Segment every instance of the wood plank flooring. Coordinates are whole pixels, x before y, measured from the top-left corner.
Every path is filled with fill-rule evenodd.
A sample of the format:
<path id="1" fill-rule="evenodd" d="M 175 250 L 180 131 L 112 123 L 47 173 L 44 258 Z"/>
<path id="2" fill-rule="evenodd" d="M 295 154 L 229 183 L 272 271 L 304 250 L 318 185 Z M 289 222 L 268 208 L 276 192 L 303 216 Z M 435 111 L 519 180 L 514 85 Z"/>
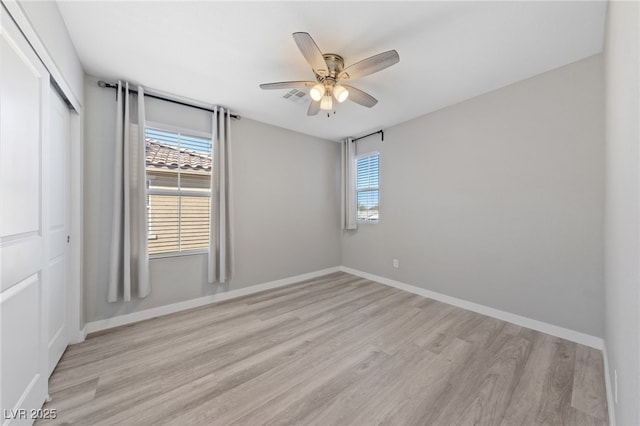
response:
<path id="1" fill-rule="evenodd" d="M 68 348 L 49 381 L 51 400 L 44 408 L 57 410 L 57 418 L 37 424 L 130 425 L 579 425 L 608 425 L 602 358 L 600 351 L 343 273 L 336 273 L 305 282 L 89 335 L 86 341 Z"/>

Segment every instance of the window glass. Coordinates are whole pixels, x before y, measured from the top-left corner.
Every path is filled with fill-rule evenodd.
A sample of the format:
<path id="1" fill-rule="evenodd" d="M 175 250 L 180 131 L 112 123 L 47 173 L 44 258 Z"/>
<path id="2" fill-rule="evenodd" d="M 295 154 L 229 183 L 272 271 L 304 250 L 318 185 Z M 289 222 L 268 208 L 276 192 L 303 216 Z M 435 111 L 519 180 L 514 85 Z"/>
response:
<path id="1" fill-rule="evenodd" d="M 373 153 L 356 157 L 356 183 L 357 219 L 360 222 L 377 222 L 379 219 L 379 153 Z"/>
<path id="2" fill-rule="evenodd" d="M 148 247 L 150 255 L 209 250 L 209 232 L 211 201 L 212 139 L 147 127 L 145 131 L 146 163 L 146 170 L 148 190 L 148 210 L 149 230 Z"/>

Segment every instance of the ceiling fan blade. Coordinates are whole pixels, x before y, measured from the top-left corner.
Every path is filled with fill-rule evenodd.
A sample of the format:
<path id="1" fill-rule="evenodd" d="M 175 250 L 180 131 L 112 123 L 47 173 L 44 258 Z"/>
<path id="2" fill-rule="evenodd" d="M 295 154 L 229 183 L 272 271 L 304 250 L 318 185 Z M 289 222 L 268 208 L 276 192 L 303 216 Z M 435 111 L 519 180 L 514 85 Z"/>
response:
<path id="1" fill-rule="evenodd" d="M 302 89 L 314 86 L 317 82 L 307 81 L 286 81 L 284 82 L 279 82 L 260 84 L 260 88 L 265 90 L 280 89 L 289 89 L 293 88 L 298 89 Z"/>
<path id="2" fill-rule="evenodd" d="M 328 75 L 328 68 L 322 53 L 313 39 L 307 32 L 294 32 L 293 37 L 299 49 L 316 74 L 323 76 Z"/>
<path id="3" fill-rule="evenodd" d="M 349 92 L 348 100 L 350 100 L 363 106 L 370 108 L 376 105 L 378 101 L 374 97 L 363 91 L 354 87 L 342 84 L 342 86 L 346 88 Z"/>
<path id="4" fill-rule="evenodd" d="M 399 62 L 399 56 L 396 50 L 391 50 L 370 57 L 354 64 L 345 69 L 338 75 L 338 79 L 346 78 L 350 78 L 352 79 L 361 77 L 375 73 L 393 65 Z"/>
<path id="5" fill-rule="evenodd" d="M 312 116 L 317 115 L 320 110 L 320 101 L 313 101 L 313 99 L 310 103 L 307 113 L 308 116 Z"/>

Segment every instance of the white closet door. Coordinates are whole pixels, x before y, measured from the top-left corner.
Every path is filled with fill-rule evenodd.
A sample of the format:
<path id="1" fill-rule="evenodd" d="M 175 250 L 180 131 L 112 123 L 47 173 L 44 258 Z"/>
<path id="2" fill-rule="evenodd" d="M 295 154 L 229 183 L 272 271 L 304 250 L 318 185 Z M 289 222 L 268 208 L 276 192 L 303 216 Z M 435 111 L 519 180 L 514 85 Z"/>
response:
<path id="1" fill-rule="evenodd" d="M 70 341 L 69 310 L 70 299 L 69 276 L 69 246 L 68 242 L 69 226 L 69 130 L 70 117 L 69 109 L 56 90 L 52 88 L 50 96 L 49 127 L 44 157 L 46 166 L 45 199 L 49 207 L 46 222 L 48 228 L 46 256 L 47 260 L 43 283 L 48 321 L 48 376 L 51 374 Z"/>
<path id="2" fill-rule="evenodd" d="M 0 56 L 1 60 L 0 81 L 0 336 L 0 408 L 2 424 L 31 424 L 30 409 L 39 409 L 47 396 L 47 339 L 46 308 L 43 291 L 43 277 L 46 229 L 43 223 L 43 210 L 48 208 L 43 200 L 43 152 L 49 103 L 49 75 L 4 8 L 0 5 Z"/>

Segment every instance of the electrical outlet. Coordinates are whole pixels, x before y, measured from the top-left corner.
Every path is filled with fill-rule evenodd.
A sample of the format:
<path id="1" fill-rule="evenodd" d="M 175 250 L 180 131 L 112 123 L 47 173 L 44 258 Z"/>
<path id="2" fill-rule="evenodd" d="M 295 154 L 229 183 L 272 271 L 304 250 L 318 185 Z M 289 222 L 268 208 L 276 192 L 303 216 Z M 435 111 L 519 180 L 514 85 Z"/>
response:
<path id="1" fill-rule="evenodd" d="M 395 268 L 399 268 L 399 263 L 398 259 L 393 259 L 392 264 L 394 269 Z"/>
<path id="2" fill-rule="evenodd" d="M 614 395 L 614 401 L 616 405 L 618 402 L 618 378 L 617 371 L 618 370 L 614 369 L 614 383 L 613 387 L 614 387 L 613 391 Z"/>

